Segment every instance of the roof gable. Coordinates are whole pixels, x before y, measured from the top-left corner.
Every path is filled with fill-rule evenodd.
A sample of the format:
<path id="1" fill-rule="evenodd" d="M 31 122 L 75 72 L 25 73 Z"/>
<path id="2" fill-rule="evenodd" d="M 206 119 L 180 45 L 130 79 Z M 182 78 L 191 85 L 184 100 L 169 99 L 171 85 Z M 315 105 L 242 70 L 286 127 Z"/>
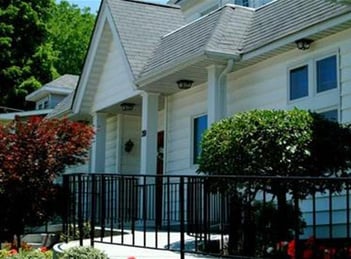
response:
<path id="1" fill-rule="evenodd" d="M 185 22 L 181 11 L 179 7 L 149 3 L 133 0 L 106 0 L 112 16 L 124 50 L 128 59 L 132 72 L 136 79 L 153 52 L 162 35 L 168 33 L 185 24 Z"/>
<path id="2" fill-rule="evenodd" d="M 153 71 L 175 64 L 190 60 L 196 56 L 203 55 L 207 53 L 230 53 L 232 56 L 240 54 L 245 34 L 251 22 L 251 18 L 254 10 L 249 8 L 241 7 L 233 5 L 229 5 L 212 12 L 162 37 L 161 42 L 155 50 L 151 59 L 150 59 L 141 76 L 146 77 Z"/>

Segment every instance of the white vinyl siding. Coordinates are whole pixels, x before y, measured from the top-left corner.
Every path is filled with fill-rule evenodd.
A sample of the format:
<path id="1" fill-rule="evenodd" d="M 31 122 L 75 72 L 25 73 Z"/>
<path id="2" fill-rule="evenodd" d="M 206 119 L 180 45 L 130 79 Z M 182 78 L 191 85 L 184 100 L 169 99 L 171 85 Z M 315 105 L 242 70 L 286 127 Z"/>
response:
<path id="1" fill-rule="evenodd" d="M 117 116 L 109 116 L 106 121 L 106 144 L 105 165 L 105 172 L 112 173 L 116 173 L 116 168 L 117 170 L 116 164 L 116 160 L 117 154 L 116 156 L 117 140 Z"/>
<path id="2" fill-rule="evenodd" d="M 99 81 L 93 104 L 92 111 L 96 111 L 110 106 L 116 103 L 120 102 L 133 95 L 135 95 L 134 86 L 128 72 L 129 65 L 126 62 L 116 46 L 116 43 L 111 39 L 112 41 L 109 47 L 108 55 L 105 62 L 106 62 Z"/>
<path id="3" fill-rule="evenodd" d="M 130 116 L 124 115 L 126 116 L 121 116 L 122 122 L 119 124 L 122 125 L 121 136 L 121 143 L 120 149 L 121 158 L 120 156 L 121 161 L 121 165 L 120 167 L 121 173 L 126 174 L 138 174 L 140 171 L 140 150 L 141 138 L 140 140 L 141 132 L 141 120 L 139 116 Z M 126 152 L 124 149 L 124 145 L 129 139 L 135 144 L 130 152 Z"/>
<path id="4" fill-rule="evenodd" d="M 182 173 L 187 174 L 195 173 L 195 169 L 193 165 L 192 157 L 192 121 L 194 117 L 207 112 L 207 85 L 201 85 L 189 90 L 182 91 L 177 94 L 168 97 L 167 137 L 166 173 L 171 174 L 177 174 Z"/>

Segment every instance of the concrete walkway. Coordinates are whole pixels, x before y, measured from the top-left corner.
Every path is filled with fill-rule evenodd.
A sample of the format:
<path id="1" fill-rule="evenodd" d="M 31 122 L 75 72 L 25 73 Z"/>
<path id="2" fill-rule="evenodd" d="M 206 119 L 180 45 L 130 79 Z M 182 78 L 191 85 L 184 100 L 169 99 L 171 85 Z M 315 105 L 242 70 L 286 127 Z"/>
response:
<path id="1" fill-rule="evenodd" d="M 107 254 L 110 259 L 176 259 L 180 259 L 180 253 L 171 251 L 142 248 L 137 247 L 112 244 L 101 243 L 95 242 L 94 247 L 99 249 L 103 251 Z M 167 233 L 161 232 L 157 234 L 158 242 L 157 247 L 161 248 L 165 248 L 168 242 L 168 237 L 171 241 L 172 249 L 179 249 L 179 243 L 180 237 L 179 233 L 171 233 L 169 237 Z M 146 245 L 150 247 L 155 247 L 155 232 L 146 232 Z M 134 239 L 136 245 L 142 245 L 144 242 L 144 232 L 135 232 L 135 241 Z M 77 246 L 79 245 L 79 241 L 72 241 L 72 242 L 60 244 L 57 246 L 61 249 L 64 250 L 70 247 Z M 195 254 L 186 254 L 185 258 L 188 259 L 213 258 L 217 258 L 219 257 L 214 257 Z M 124 234 L 123 239 L 124 243 L 130 245 L 132 244 L 132 234 Z M 189 236 L 185 236 L 186 246 L 193 246 L 194 242 L 194 238 Z M 117 243 L 121 242 L 122 235 L 118 236 L 113 236 L 112 239 L 113 242 Z M 90 240 L 83 240 L 83 246 L 90 246 Z M 111 237 L 108 237 L 103 240 L 105 242 L 111 242 Z"/>

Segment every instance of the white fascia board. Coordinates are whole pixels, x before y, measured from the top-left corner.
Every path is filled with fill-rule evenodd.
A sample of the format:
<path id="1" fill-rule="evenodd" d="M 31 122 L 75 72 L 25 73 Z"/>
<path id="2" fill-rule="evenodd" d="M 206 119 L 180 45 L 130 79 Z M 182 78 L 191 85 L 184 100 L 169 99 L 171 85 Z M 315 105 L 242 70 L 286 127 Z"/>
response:
<path id="1" fill-rule="evenodd" d="M 4 113 L 0 114 L 0 120 L 12 120 L 17 116 L 21 117 L 25 117 L 38 116 L 45 115 L 53 111 L 53 109 L 43 109 L 41 110 L 37 110 L 18 112 L 8 113 Z"/>
<path id="2" fill-rule="evenodd" d="M 77 87 L 72 106 L 73 113 L 79 113 L 82 102 L 91 70 L 92 70 L 94 61 L 99 44 L 106 20 L 107 20 L 107 12 L 109 12 L 107 5 L 105 1 L 103 1 L 101 7 L 101 11 L 98 16 L 98 19 L 96 23 L 95 30 L 94 28 L 92 39 L 89 46 L 88 51 L 81 75 Z"/>
<path id="3" fill-rule="evenodd" d="M 67 95 L 71 93 L 72 93 L 73 89 L 66 88 L 52 87 L 48 86 L 44 86 L 39 89 L 33 92 L 25 97 L 25 100 L 35 102 L 51 94 Z"/>
<path id="4" fill-rule="evenodd" d="M 347 13 L 347 14 L 339 16 L 336 18 L 331 19 L 325 22 L 314 25 L 308 28 L 292 34 L 277 40 L 273 42 L 256 48 L 246 53 L 242 54 L 242 61 L 246 61 L 266 53 L 287 45 L 293 43 L 295 44 L 296 40 L 304 38 L 308 38 L 318 33 L 332 28 L 347 22 L 351 22 L 351 13 Z"/>

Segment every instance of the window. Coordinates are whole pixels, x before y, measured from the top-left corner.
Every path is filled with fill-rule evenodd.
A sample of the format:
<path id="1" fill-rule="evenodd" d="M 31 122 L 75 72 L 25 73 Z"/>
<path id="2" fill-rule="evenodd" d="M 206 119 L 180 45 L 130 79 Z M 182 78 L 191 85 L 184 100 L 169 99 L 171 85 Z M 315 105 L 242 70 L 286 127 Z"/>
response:
<path id="1" fill-rule="evenodd" d="M 331 121 L 338 122 L 338 110 L 336 109 L 327 111 L 323 112 L 320 112 L 320 116 L 321 115 L 325 118 Z"/>
<path id="2" fill-rule="evenodd" d="M 45 102 L 44 100 L 44 106 L 43 104 L 44 109 L 50 108 L 49 107 L 49 103 L 47 99 Z"/>
<path id="3" fill-rule="evenodd" d="M 335 54 L 316 59 L 312 59 L 301 66 L 293 68 L 289 70 L 289 100 L 292 101 L 305 97 L 315 97 L 317 94 L 338 88 L 337 71 L 337 57 Z"/>
<path id="4" fill-rule="evenodd" d="M 196 164 L 199 156 L 201 152 L 201 142 L 202 136 L 204 132 L 207 128 L 207 115 L 204 115 L 194 118 L 193 125 L 193 139 L 193 163 Z"/>
<path id="5" fill-rule="evenodd" d="M 317 86 L 317 91 L 318 93 L 326 91 L 332 89 L 337 88 L 337 68 L 336 64 L 337 62 L 335 54 L 334 56 L 328 57 L 323 59 L 316 62 L 316 66 Z"/>
<path id="6" fill-rule="evenodd" d="M 308 67 L 309 66 L 305 65 L 301 67 L 300 67 L 290 70 L 290 94 L 289 96 L 290 100 L 294 100 L 299 98 L 308 96 Z"/>

